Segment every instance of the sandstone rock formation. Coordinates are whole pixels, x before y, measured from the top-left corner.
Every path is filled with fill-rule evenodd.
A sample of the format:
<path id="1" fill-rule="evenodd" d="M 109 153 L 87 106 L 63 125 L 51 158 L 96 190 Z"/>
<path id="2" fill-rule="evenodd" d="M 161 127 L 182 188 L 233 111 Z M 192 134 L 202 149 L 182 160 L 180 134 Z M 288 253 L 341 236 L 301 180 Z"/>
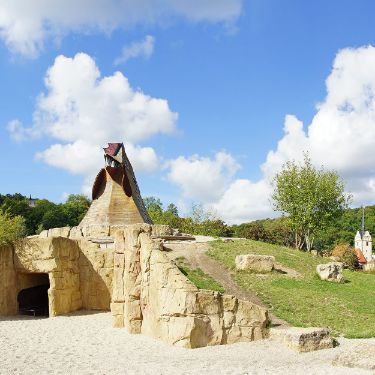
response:
<path id="1" fill-rule="evenodd" d="M 71 228 L 59 228 L 43 232 L 40 236 L 34 236 L 12 247 L 0 248 L 0 315 L 13 315 L 18 313 L 17 294 L 25 288 L 33 287 L 44 282 L 46 276 L 49 283 L 48 295 L 50 316 L 62 315 L 81 308 L 91 310 L 111 310 L 115 327 L 125 327 L 130 333 L 142 333 L 172 344 L 189 348 L 254 340 L 264 338 L 267 334 L 268 313 L 266 309 L 250 302 L 239 300 L 235 297 L 207 290 L 200 290 L 183 275 L 164 249 L 162 237 L 170 235 L 171 231 L 168 226 L 141 224 L 125 226 L 97 225 L 93 227 Z"/>
<path id="2" fill-rule="evenodd" d="M 330 348 L 334 347 L 334 340 L 331 338 L 329 330 L 322 328 L 318 328 L 312 327 L 308 328 L 288 327 L 286 328 L 275 328 L 270 330 L 270 339 L 281 343 L 286 346 L 299 352 L 306 352 Z"/>
<path id="3" fill-rule="evenodd" d="M 343 272 L 343 263 L 339 262 L 330 262 L 332 263 L 321 264 L 317 266 L 316 271 L 322 281 L 323 280 L 341 283 L 345 281 L 344 279 Z"/>
<path id="4" fill-rule="evenodd" d="M 50 287 L 48 291 L 49 307 L 49 315 L 54 316 L 63 314 L 80 309 L 82 305 L 80 290 L 79 269 L 78 263 L 79 253 L 79 248 L 75 242 L 63 237 L 39 238 L 30 238 L 16 244 L 14 250 L 14 262 L 17 275 L 24 275 L 23 279 L 27 280 L 26 275 L 43 273 L 48 274 L 49 278 Z M 22 289 L 22 284 L 19 277 L 20 286 L 16 289 Z"/>
<path id="5" fill-rule="evenodd" d="M 265 337 L 268 318 L 267 310 L 250 302 L 239 300 L 233 296 L 223 295 L 216 292 L 205 290 L 200 290 L 187 279 L 163 250 L 162 241 L 151 237 L 152 228 L 149 224 L 128 226 L 124 231 L 118 231 L 116 235 L 115 244 L 112 312 L 114 327 L 126 327 L 130 333 L 143 333 L 175 345 L 191 348 L 213 345 L 260 339 Z"/>
<path id="6" fill-rule="evenodd" d="M 13 256 L 13 247 L 5 245 L 7 246 L 0 246 L 0 315 L 12 315 L 16 314 L 18 310 L 16 294 L 15 291 L 17 287 L 17 283 L 16 274 L 14 267 Z"/>
<path id="7" fill-rule="evenodd" d="M 236 268 L 239 270 L 249 270 L 262 273 L 265 272 L 271 272 L 274 267 L 275 261 L 275 257 L 271 256 L 262 255 L 254 254 L 245 254 L 236 256 L 235 260 Z"/>

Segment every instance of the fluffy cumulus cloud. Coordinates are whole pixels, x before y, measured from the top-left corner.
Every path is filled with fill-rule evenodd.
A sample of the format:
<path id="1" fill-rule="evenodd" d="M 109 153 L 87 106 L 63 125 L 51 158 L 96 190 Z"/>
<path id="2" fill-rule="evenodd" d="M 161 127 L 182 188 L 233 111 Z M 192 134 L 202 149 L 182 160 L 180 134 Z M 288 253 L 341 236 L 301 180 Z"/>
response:
<path id="1" fill-rule="evenodd" d="M 347 188 L 354 193 L 354 202 L 358 204 L 374 201 L 375 193 L 375 155 L 372 151 L 375 143 L 375 48 L 371 46 L 354 49 L 349 48 L 339 51 L 335 59 L 332 71 L 326 81 L 327 94 L 325 100 L 317 106 L 317 112 L 309 126 L 304 130 L 301 122 L 295 116 L 287 116 L 285 123 L 285 135 L 279 142 L 276 150 L 269 153 L 262 168 L 266 176 L 274 174 L 285 161 L 292 159 L 301 160 L 303 150 L 309 151 L 313 162 L 318 166 L 323 165 L 328 168 L 337 170 L 347 182 Z"/>
<path id="2" fill-rule="evenodd" d="M 59 56 L 48 70 L 45 77 L 46 92 L 39 95 L 34 113 L 32 126 L 24 127 L 17 119 L 9 122 L 8 129 L 13 139 L 19 141 L 46 136 L 56 140 L 55 144 L 37 154 L 37 158 L 50 165 L 64 169 L 72 173 L 92 178 L 103 161 L 100 149 L 107 142 L 126 141 L 126 149 L 136 171 L 152 171 L 159 167 L 158 158 L 153 148 L 140 146 L 139 143 L 157 134 L 172 134 L 176 129 L 177 114 L 171 111 L 166 100 L 151 97 L 131 87 L 126 77 L 121 72 L 116 72 L 112 76 L 102 77 L 93 59 L 86 54 L 81 53 L 72 58 Z"/>
<path id="3" fill-rule="evenodd" d="M 222 22 L 230 26 L 241 13 L 242 0 L 122 0 L 83 0 L 79 1 L 71 0 L 34 0 L 30 1 L 16 0 L 0 0 L 0 37 L 12 51 L 28 56 L 35 57 L 40 51 L 46 41 L 51 38 L 57 40 L 70 32 L 101 32 L 108 33 L 118 28 L 127 28 L 140 24 L 148 25 L 169 22 L 172 17 L 181 17 L 193 22 Z"/>
<path id="4" fill-rule="evenodd" d="M 168 180 L 180 187 L 185 198 L 198 199 L 208 203 L 215 202 L 224 193 L 236 171 L 238 170 L 239 166 L 232 156 L 225 152 L 218 152 L 213 159 L 196 155 L 186 158 L 182 156 L 168 162 L 169 171 L 167 176 Z"/>
<path id="5" fill-rule="evenodd" d="M 134 42 L 128 46 L 124 46 L 121 53 L 119 57 L 115 59 L 114 64 L 119 65 L 124 63 L 130 59 L 140 57 L 147 59 L 149 59 L 152 54 L 154 50 L 155 39 L 152 35 L 147 35 L 143 40 L 138 42 Z"/>
<path id="6" fill-rule="evenodd" d="M 271 182 L 272 178 L 281 168 L 284 163 L 289 160 L 302 161 L 304 151 L 308 151 L 315 165 L 336 170 L 347 183 L 347 190 L 353 193 L 355 205 L 371 203 L 375 202 L 375 155 L 373 151 L 375 143 L 375 48 L 370 46 L 353 49 L 349 48 L 339 51 L 334 61 L 332 70 L 326 81 L 327 94 L 324 101 L 317 106 L 317 111 L 310 124 L 306 127 L 299 119 L 292 115 L 285 116 L 284 135 L 279 141 L 275 150 L 269 152 L 261 169 L 264 177 L 258 181 L 236 179 L 232 174 L 221 177 L 232 182 L 228 185 L 221 185 L 220 197 L 215 196 L 216 201 L 209 197 L 209 201 L 226 221 L 236 223 L 269 216 L 273 214 L 270 202 Z M 203 179 L 201 187 L 196 185 L 200 181 L 197 177 L 194 181 L 194 191 L 199 192 L 207 184 Z M 184 175 L 185 163 L 176 163 L 180 168 L 179 175 Z M 181 186 L 186 195 L 187 183 L 183 186 L 178 180 L 170 179 Z M 207 202 L 207 193 L 201 195 L 201 201 Z M 194 198 L 200 200 L 197 194 Z"/>

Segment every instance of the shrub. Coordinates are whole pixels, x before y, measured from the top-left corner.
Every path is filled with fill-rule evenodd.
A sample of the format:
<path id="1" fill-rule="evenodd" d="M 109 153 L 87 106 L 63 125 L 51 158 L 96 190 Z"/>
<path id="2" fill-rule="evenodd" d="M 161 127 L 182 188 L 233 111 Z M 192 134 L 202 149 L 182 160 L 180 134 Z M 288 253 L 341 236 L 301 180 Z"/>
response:
<path id="1" fill-rule="evenodd" d="M 351 246 L 348 244 L 340 244 L 336 246 L 335 247 L 332 252 L 332 256 L 338 257 L 339 258 L 341 262 L 343 262 L 346 267 L 350 269 L 355 269 L 358 264 L 357 255 L 356 257 L 355 249 Z"/>
<path id="2" fill-rule="evenodd" d="M 13 217 L 8 213 L 0 210 L 0 245 L 9 244 L 21 237 L 25 235 L 26 230 L 25 223 L 25 219 L 20 216 L 15 216 Z"/>
<path id="3" fill-rule="evenodd" d="M 243 237 L 249 239 L 285 246 L 292 246 L 294 242 L 294 234 L 290 229 L 287 222 L 287 218 L 280 218 L 276 219 L 271 219 L 259 220 L 234 226 L 232 227 L 235 236 L 239 237 Z"/>

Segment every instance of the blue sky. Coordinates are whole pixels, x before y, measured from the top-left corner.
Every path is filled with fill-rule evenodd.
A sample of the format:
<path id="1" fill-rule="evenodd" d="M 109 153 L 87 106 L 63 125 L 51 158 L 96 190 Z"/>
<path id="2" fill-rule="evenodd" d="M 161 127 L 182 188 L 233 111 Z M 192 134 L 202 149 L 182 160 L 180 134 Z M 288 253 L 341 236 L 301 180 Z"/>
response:
<path id="1" fill-rule="evenodd" d="M 160 196 L 164 202 L 177 202 L 182 211 L 187 210 L 192 202 L 201 202 L 229 222 L 239 222 L 273 215 L 269 204 L 270 180 L 284 162 L 292 158 L 299 160 L 303 151 L 309 151 L 316 164 L 336 169 L 346 180 L 348 189 L 355 197 L 354 204 L 375 203 L 375 173 L 370 155 L 375 139 L 375 128 L 372 105 L 362 104 L 373 100 L 375 69 L 375 31 L 372 18 L 375 8 L 373 1 L 322 1 L 230 0 L 182 1 L 179 8 L 171 0 L 145 1 L 143 10 L 137 1 L 109 1 L 105 13 L 94 0 L 90 9 L 58 0 L 53 1 L 55 8 L 44 7 L 45 0 L 31 1 L 30 8 L 25 10 L 20 0 L 6 0 L 0 4 L 0 59 L 0 143 L 3 156 L 0 160 L 1 179 L 0 193 L 19 193 L 61 201 L 66 193 L 88 192 L 93 176 L 102 167 L 100 147 L 107 142 L 128 141 L 142 194 Z M 120 71 L 128 80 L 132 94 L 139 92 L 152 98 L 163 99 L 167 107 L 156 113 L 147 103 L 133 110 L 137 117 L 144 118 L 146 128 L 154 129 L 132 138 L 124 139 L 138 124 L 122 112 L 115 114 L 127 98 L 120 96 L 99 112 L 104 115 L 99 124 L 91 109 L 112 98 L 106 91 L 81 93 L 78 88 L 87 84 L 80 81 L 85 63 L 102 74 L 93 81 L 98 82 Z M 65 126 L 70 117 L 54 108 L 62 99 L 69 103 L 90 101 L 73 113 L 81 119 L 67 127 L 67 134 L 80 126 L 80 134 L 56 136 L 55 125 Z M 45 83 L 46 72 L 57 66 L 55 60 L 60 55 L 59 70 L 48 89 Z M 66 144 L 78 146 L 84 141 L 88 148 L 73 160 L 68 160 L 73 151 Z M 118 65 L 114 64 L 124 49 L 134 55 Z M 64 86 L 65 76 L 71 76 L 78 74 L 71 87 Z M 146 36 L 153 38 L 147 53 L 143 49 Z M 351 114 L 342 110 L 343 103 L 349 103 L 354 109 Z M 46 153 L 54 143 L 63 148 Z M 325 85 L 329 76 L 333 82 L 330 88 Z M 38 99 L 43 92 L 45 101 Z M 17 126 L 10 129 L 16 119 Z M 68 98 L 73 89 L 73 99 Z M 83 164 L 81 168 L 71 164 Z"/>

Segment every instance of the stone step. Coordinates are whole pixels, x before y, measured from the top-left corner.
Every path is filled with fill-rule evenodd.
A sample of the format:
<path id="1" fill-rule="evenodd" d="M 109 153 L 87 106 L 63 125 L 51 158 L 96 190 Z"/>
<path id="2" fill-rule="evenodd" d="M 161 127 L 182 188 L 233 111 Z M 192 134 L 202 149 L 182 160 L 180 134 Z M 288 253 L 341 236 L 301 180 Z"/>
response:
<path id="1" fill-rule="evenodd" d="M 269 338 L 299 352 L 307 352 L 324 349 L 333 348 L 336 341 L 330 336 L 330 330 L 323 328 L 311 327 L 307 328 L 293 327 L 284 327 L 282 328 L 271 328 L 269 334 Z"/>

